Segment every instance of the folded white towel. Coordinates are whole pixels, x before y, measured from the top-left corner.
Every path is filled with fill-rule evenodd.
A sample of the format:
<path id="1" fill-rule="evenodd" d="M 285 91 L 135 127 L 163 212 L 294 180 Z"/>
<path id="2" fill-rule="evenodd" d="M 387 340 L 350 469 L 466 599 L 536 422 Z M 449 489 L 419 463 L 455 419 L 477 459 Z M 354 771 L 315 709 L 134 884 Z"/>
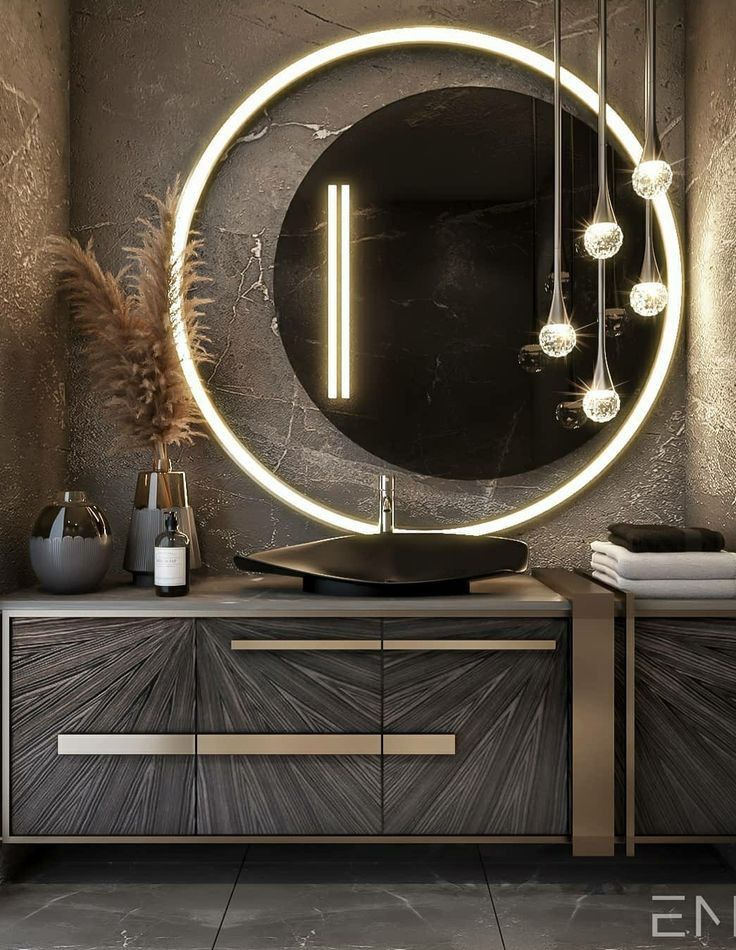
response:
<path id="1" fill-rule="evenodd" d="M 593 552 L 592 561 L 594 569 L 598 567 L 609 568 L 620 576 L 635 580 L 642 579 L 674 580 L 717 579 L 729 579 L 736 578 L 736 553 L 724 551 L 720 552 L 691 552 L 641 553 L 632 552 L 621 546 L 607 541 L 592 541 L 591 546 Z"/>
<path id="2" fill-rule="evenodd" d="M 595 569 L 592 576 L 621 590 L 633 593 L 639 597 L 683 599 L 705 599 L 736 598 L 736 579 L 686 580 L 633 580 L 621 577 L 612 571 Z"/>

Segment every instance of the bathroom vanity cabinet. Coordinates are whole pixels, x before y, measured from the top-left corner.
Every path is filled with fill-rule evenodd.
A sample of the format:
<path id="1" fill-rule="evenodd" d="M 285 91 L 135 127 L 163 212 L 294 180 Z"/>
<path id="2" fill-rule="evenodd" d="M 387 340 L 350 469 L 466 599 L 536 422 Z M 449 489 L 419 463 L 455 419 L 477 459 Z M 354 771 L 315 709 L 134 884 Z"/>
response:
<path id="1" fill-rule="evenodd" d="M 732 840 L 736 837 L 736 604 L 720 601 L 706 603 L 638 601 L 629 598 L 629 618 L 617 620 L 617 676 L 619 704 L 619 796 L 617 825 L 623 831 L 624 787 L 635 805 L 629 809 L 628 836 L 636 841 L 720 837 Z M 628 729 L 622 724 L 627 715 Z"/>
<path id="2" fill-rule="evenodd" d="M 127 586 L 71 599 L 19 594 L 3 602 L 3 836 L 8 841 L 89 839 L 146 840 L 316 839 L 377 840 L 571 840 L 578 853 L 607 853 L 613 842 L 613 596 L 583 579 L 555 571 L 579 598 L 528 576 L 481 582 L 468 597 L 393 599 L 327 598 L 301 593 L 289 579 L 205 581 L 175 604 Z M 593 704 L 593 721 L 580 714 Z M 577 664 L 579 694 L 571 677 Z"/>

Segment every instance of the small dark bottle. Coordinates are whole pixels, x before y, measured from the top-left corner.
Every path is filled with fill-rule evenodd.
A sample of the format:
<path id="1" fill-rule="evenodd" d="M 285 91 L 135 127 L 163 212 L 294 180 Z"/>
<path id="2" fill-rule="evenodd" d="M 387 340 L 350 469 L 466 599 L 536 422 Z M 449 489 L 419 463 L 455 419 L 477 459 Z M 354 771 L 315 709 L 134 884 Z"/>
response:
<path id="1" fill-rule="evenodd" d="M 178 517 L 176 511 L 171 510 L 165 513 L 166 530 L 157 537 L 155 543 L 154 583 L 157 596 L 169 597 L 186 595 L 189 591 L 189 574 L 190 542 L 188 536 L 178 530 Z"/>

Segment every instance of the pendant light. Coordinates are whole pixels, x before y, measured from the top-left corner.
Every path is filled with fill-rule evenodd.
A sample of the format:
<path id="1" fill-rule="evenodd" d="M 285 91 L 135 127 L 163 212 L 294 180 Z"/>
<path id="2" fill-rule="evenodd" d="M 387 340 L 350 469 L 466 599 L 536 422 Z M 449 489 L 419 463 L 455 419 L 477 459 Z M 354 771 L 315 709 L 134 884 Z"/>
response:
<path id="1" fill-rule="evenodd" d="M 645 141 L 641 159 L 633 174 L 633 188 L 640 197 L 650 200 L 667 191 L 672 183 L 673 175 L 671 166 L 662 157 L 662 149 L 656 126 L 656 23 L 655 0 L 646 0 L 646 47 L 645 70 L 645 120 L 646 128 Z"/>
<path id="2" fill-rule="evenodd" d="M 641 316 L 656 316 L 664 310 L 668 301 L 668 290 L 661 277 L 654 252 L 652 236 L 652 211 L 651 202 L 647 202 L 645 208 L 646 217 L 645 222 L 645 246 L 644 257 L 639 281 L 632 289 L 630 295 L 630 301 L 632 309 Z"/>
<path id="3" fill-rule="evenodd" d="M 554 244 L 553 289 L 550 309 L 546 324 L 542 328 L 539 335 L 540 346 L 547 356 L 555 358 L 566 357 L 576 345 L 576 332 L 569 319 L 562 290 L 561 270 L 562 238 L 562 120 L 560 70 L 561 48 L 561 0 L 554 0 L 554 198 Z"/>
<path id="4" fill-rule="evenodd" d="M 591 387 L 583 396 L 583 409 L 587 417 L 595 423 L 604 423 L 610 421 L 617 415 L 620 408 L 620 400 L 611 377 L 606 356 L 606 264 L 604 260 L 599 260 L 598 265 L 598 354 Z"/>
<path id="5" fill-rule="evenodd" d="M 616 220 L 609 194 L 607 170 L 606 139 L 607 128 L 606 121 L 607 52 L 607 0 L 599 0 L 598 25 L 598 84 L 599 98 L 598 121 L 598 170 L 599 192 L 592 223 L 588 226 L 584 234 L 584 243 L 586 251 L 593 257 L 600 260 L 612 257 L 620 250 L 623 242 L 623 233 Z"/>

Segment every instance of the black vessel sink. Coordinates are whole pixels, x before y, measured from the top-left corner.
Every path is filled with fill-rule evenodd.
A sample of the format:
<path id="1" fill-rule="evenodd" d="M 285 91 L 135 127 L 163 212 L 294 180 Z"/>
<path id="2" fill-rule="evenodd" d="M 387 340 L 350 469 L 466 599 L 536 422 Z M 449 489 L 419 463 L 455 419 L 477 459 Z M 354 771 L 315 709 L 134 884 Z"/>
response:
<path id="1" fill-rule="evenodd" d="M 522 541 L 496 537 L 404 532 L 346 536 L 234 557 L 235 565 L 244 571 L 287 575 L 302 577 L 305 591 L 337 595 L 354 595 L 399 596 L 468 593 L 470 581 L 501 573 L 524 572 L 528 561 L 528 546 Z"/>

